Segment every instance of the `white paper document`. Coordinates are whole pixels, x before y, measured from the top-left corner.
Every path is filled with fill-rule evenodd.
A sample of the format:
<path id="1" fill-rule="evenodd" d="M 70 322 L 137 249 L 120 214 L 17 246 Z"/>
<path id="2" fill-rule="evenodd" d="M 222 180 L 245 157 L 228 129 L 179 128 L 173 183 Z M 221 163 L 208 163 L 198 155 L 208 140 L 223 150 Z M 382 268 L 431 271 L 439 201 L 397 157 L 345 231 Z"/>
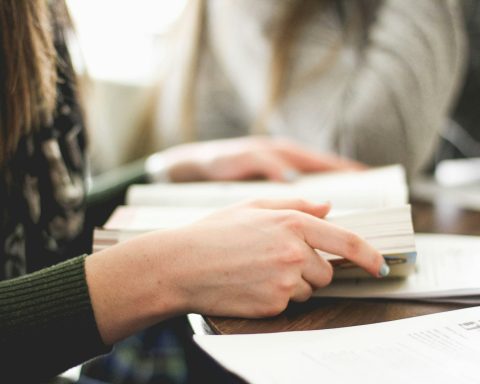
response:
<path id="1" fill-rule="evenodd" d="M 248 335 L 194 335 L 195 341 L 224 367 L 251 383 L 279 384 L 284 383 L 373 384 L 377 383 L 402 384 L 432 383 L 437 384 L 469 384 L 480 383 L 480 307 L 465 309 L 376 324 L 327 330 Z"/>
<path id="2" fill-rule="evenodd" d="M 467 303 L 480 303 L 480 237 L 470 236 L 423 234 L 417 234 L 415 238 L 417 253 L 417 259 L 414 273 L 403 279 L 386 279 L 382 280 L 370 279 L 345 280 L 335 281 L 330 285 L 315 292 L 315 296 L 330 297 L 423 299 L 439 299 L 439 301 L 457 301 L 447 299 L 457 297 Z"/>

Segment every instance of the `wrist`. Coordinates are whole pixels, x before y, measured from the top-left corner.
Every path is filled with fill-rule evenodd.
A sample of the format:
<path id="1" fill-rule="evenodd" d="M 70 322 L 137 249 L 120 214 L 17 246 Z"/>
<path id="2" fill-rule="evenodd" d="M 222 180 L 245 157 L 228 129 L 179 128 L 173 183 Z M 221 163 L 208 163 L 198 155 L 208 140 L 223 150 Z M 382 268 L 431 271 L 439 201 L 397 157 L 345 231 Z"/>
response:
<path id="1" fill-rule="evenodd" d="M 169 273 L 168 260 L 171 255 L 167 243 L 164 247 L 162 236 L 158 232 L 154 234 L 148 234 L 110 248 L 87 257 L 85 264 L 88 285 L 95 316 L 99 330 L 103 340 L 107 344 L 111 344 L 155 323 L 182 313 L 186 307 L 177 287 L 175 276 Z"/>

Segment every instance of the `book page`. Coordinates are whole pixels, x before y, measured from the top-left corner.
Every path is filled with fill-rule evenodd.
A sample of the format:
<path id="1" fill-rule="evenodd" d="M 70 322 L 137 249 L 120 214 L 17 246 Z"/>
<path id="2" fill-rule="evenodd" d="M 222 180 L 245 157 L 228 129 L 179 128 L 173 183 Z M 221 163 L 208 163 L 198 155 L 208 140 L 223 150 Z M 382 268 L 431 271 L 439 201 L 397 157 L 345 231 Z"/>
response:
<path id="1" fill-rule="evenodd" d="M 210 214 L 215 212 L 218 208 L 210 207 L 192 207 L 154 206 L 118 206 L 103 227 L 105 229 L 123 231 L 148 231 L 157 229 L 178 227 L 190 224 L 203 218 Z"/>
<path id="2" fill-rule="evenodd" d="M 325 330 L 251 335 L 194 335 L 194 340 L 208 353 L 227 369 L 237 374 L 248 382 L 273 384 L 290 383 L 315 383 L 342 384 L 346 383 L 367 384 L 375 383 L 402 384 L 408 383 L 463 384 L 480 383 L 480 373 L 478 366 L 480 359 L 480 307 L 459 310 L 382 323 L 360 326 Z"/>
<path id="3" fill-rule="evenodd" d="M 328 296 L 333 297 L 408 298 L 430 298 L 478 295 L 477 301 L 480 305 L 480 238 L 473 236 L 418 234 L 415 238 L 417 250 L 417 260 L 414 273 L 403 279 L 373 280 L 363 280 L 335 281 L 329 286 L 315 292 L 315 296 L 324 297 Z"/>
<path id="4" fill-rule="evenodd" d="M 341 209 L 378 208 L 406 204 L 408 199 L 408 193 L 404 169 L 399 165 L 395 165 L 356 172 L 335 172 L 301 176 L 298 181 L 291 183 L 286 183 L 263 181 L 169 183 L 131 186 L 127 191 L 127 205 L 200 206 L 210 206 L 221 207 L 244 200 L 256 198 L 304 198 L 318 203 L 330 201 L 335 209 Z"/>

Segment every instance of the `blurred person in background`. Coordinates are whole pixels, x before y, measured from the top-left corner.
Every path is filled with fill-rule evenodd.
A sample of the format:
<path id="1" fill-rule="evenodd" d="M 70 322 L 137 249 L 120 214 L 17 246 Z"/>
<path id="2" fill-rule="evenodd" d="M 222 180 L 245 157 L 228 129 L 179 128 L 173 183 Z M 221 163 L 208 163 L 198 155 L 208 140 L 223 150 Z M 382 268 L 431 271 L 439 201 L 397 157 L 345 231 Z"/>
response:
<path id="1" fill-rule="evenodd" d="M 466 45 L 461 0 L 371 0 L 349 1 L 315 0 L 236 0 L 191 0 L 182 21 L 176 28 L 170 65 L 161 80 L 148 143 L 153 144 L 146 152 L 184 142 L 258 134 L 288 137 L 319 153 L 335 153 L 372 165 L 399 163 L 404 165 L 411 176 L 422 170 L 430 159 L 437 143 L 440 129 L 445 125 L 462 80 L 466 51 Z"/>

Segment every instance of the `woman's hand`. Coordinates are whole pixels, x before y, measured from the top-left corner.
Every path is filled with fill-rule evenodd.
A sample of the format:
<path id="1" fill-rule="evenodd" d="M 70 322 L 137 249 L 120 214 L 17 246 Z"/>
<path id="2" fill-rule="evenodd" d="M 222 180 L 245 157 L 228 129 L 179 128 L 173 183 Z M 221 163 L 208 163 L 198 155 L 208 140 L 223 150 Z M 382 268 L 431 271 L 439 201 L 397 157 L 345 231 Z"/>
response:
<path id="1" fill-rule="evenodd" d="M 309 298 L 313 291 L 330 283 L 333 274 L 331 265 L 316 253 L 314 248 L 347 258 L 378 278 L 385 259 L 361 238 L 322 219 L 329 211 L 329 205 L 316 205 L 300 200 L 265 200 L 239 204 L 217 212 L 194 224 L 177 229 L 152 232 L 92 255 L 86 259 L 86 274 L 98 326 L 105 342 L 111 343 L 159 320 L 182 313 L 194 312 L 222 316 L 260 317 L 276 315 L 284 310 L 290 300 L 303 301 Z"/>
<path id="2" fill-rule="evenodd" d="M 289 140 L 264 137 L 246 137 L 241 138 L 211 141 L 187 144 L 177 146 L 151 156 L 147 162 L 148 166 L 154 175 L 156 169 L 167 173 L 170 180 L 178 182 L 205 180 L 241 180 L 259 178 L 265 178 L 277 181 L 293 181 L 299 173 L 348 170 L 359 170 L 367 167 L 359 163 L 330 154 L 320 154 L 305 149 Z"/>
<path id="3" fill-rule="evenodd" d="M 331 264 L 316 253 L 314 248 L 347 258 L 376 277 L 380 277 L 379 271 L 385 262 L 382 256 L 360 237 L 322 219 L 330 209 L 329 204 L 315 205 L 302 200 L 264 200 L 240 204 L 218 212 L 192 225 L 172 232 L 172 239 L 181 247 L 174 253 L 185 257 L 176 258 L 169 266 L 178 272 L 179 289 L 186 305 L 185 311 L 219 316 L 260 317 L 276 315 L 285 309 L 289 301 L 306 301 L 312 294 L 313 290 L 326 286 L 331 282 L 333 271 Z"/>

